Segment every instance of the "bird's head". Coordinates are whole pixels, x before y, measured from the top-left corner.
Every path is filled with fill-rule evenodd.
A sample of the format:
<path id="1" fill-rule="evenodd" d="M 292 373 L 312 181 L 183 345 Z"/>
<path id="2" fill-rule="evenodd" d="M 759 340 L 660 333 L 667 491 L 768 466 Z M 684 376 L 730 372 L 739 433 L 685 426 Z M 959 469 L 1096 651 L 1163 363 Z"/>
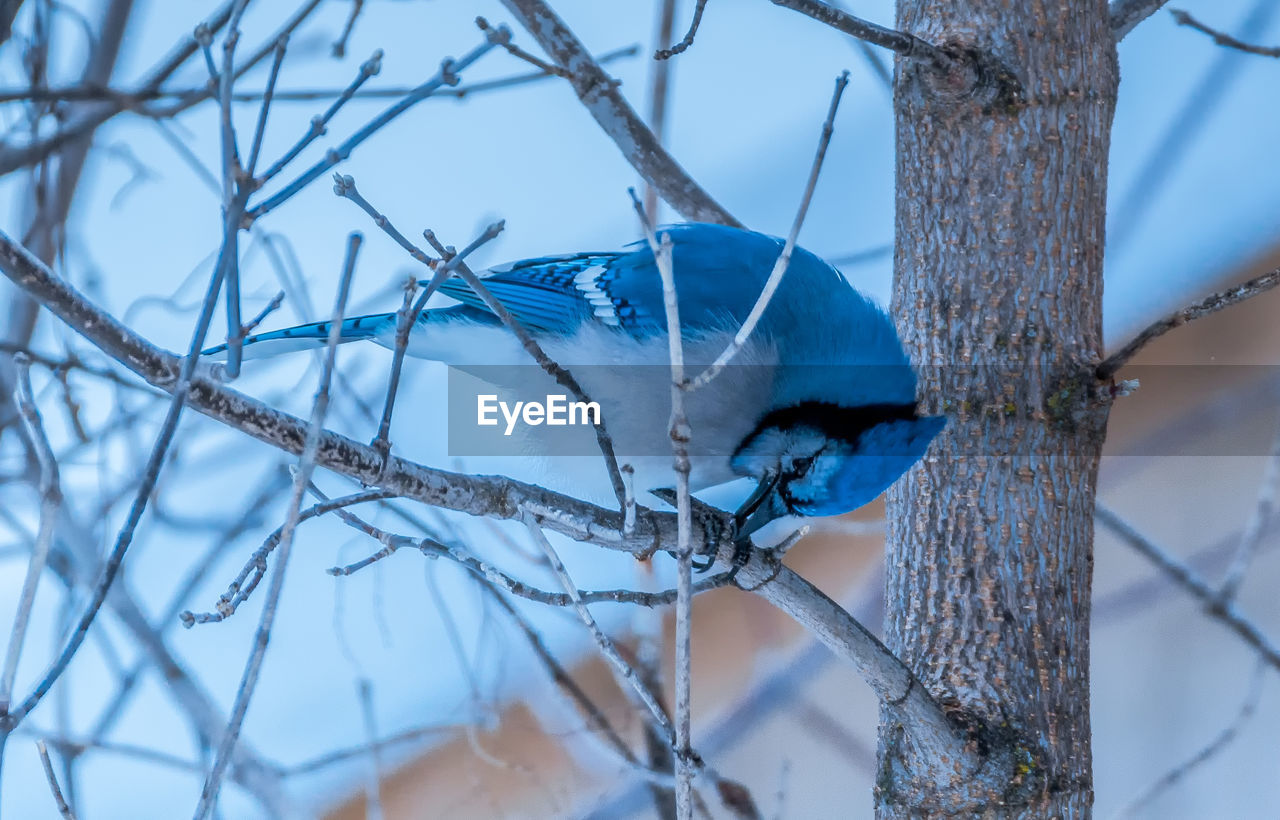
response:
<path id="1" fill-rule="evenodd" d="M 737 474 L 757 479 L 758 485 L 754 511 L 744 526 L 744 535 L 783 515 L 824 516 L 849 512 L 875 499 L 924 455 L 929 444 L 945 425 L 944 416 L 918 416 L 914 404 L 878 404 L 847 407 L 817 402 L 807 402 L 768 413 L 744 440 L 732 457 L 731 466 Z"/>

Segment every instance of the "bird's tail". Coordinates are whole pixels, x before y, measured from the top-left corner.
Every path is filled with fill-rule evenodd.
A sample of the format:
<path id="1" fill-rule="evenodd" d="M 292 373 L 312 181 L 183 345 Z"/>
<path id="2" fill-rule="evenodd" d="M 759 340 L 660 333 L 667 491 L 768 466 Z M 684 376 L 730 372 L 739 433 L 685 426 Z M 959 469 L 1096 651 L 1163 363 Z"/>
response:
<path id="1" fill-rule="evenodd" d="M 244 341 L 244 358 L 263 358 L 295 351 L 323 347 L 327 342 L 331 325 L 331 321 L 321 321 L 249 336 Z M 395 312 L 364 315 L 343 320 L 340 330 L 340 343 L 372 338 L 384 334 L 394 332 L 397 317 Z M 221 344 L 201 351 L 204 356 L 226 355 L 227 344 Z"/>

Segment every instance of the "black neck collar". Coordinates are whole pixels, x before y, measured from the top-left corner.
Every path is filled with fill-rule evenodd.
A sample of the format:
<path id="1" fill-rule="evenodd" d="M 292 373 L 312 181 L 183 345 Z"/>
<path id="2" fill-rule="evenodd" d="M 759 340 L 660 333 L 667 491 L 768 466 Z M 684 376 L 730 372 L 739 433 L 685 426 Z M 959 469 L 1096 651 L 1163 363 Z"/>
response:
<path id="1" fill-rule="evenodd" d="M 863 432 L 881 423 L 898 420 L 910 421 L 918 418 L 915 403 L 879 403 L 849 407 L 820 401 L 807 401 L 768 412 L 757 424 L 752 432 L 743 440 L 749 442 L 767 428 L 776 428 L 784 430 L 806 427 L 818 430 L 828 438 L 845 440 L 855 444 Z"/>

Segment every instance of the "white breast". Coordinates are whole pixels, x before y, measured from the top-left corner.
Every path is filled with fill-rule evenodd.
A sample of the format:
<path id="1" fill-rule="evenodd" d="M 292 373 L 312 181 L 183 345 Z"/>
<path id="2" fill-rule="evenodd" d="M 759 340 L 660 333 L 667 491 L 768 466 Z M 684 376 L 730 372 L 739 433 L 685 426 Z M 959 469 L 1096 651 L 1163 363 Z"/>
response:
<path id="1" fill-rule="evenodd" d="M 636 491 L 675 486 L 672 446 L 669 430 L 671 403 L 669 352 L 665 334 L 639 340 L 619 330 L 588 324 L 571 338 L 557 339 L 542 335 L 539 340 L 547 355 L 570 370 L 588 396 L 600 404 L 603 423 L 612 437 L 619 462 L 634 467 Z M 765 411 L 773 386 L 776 356 L 770 345 L 750 342 L 710 385 L 684 394 L 691 433 L 689 445 L 692 487 L 697 490 L 735 479 L 728 460 Z M 424 326 L 410 338 L 409 355 L 445 362 L 494 385 L 503 401 L 525 400 L 568 392 L 540 369 L 507 329 L 463 321 Z M 586 481 L 596 484 L 605 477 L 596 452 L 594 431 L 589 427 L 568 431 L 559 428 L 549 440 L 545 427 L 517 427 L 523 448 L 571 487 Z M 686 377 L 694 377 L 726 347 L 733 335 L 727 330 L 705 334 L 685 342 Z M 567 431 L 576 438 L 566 446 Z M 392 347 L 393 339 L 377 340 Z"/>

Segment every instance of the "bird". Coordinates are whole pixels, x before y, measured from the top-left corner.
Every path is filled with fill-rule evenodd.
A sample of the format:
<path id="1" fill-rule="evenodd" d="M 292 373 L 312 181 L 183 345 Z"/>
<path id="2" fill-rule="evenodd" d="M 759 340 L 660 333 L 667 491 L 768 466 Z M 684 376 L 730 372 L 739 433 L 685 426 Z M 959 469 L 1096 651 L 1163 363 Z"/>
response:
<path id="1" fill-rule="evenodd" d="M 945 424 L 945 417 L 919 413 L 916 376 L 889 315 L 819 257 L 796 246 L 784 275 L 755 328 L 729 365 L 705 386 L 685 393 L 690 488 L 695 492 L 744 478 L 756 481 L 753 491 L 732 513 L 737 538 L 743 541 L 776 518 L 843 515 L 875 499 L 921 458 Z M 593 402 L 618 455 L 634 471 L 635 486 L 669 502 L 674 481 L 670 428 L 670 358 L 662 280 L 650 244 L 641 241 L 615 251 L 536 257 L 492 268 L 480 274 L 486 288 L 528 332 L 551 359 L 569 370 Z M 749 314 L 784 247 L 782 239 L 743 229 L 704 223 L 683 223 L 658 229 L 669 238 L 686 372 L 694 375 L 726 349 Z M 423 309 L 410 333 L 405 355 L 442 362 L 500 391 L 495 396 L 532 396 L 553 383 L 465 280 L 450 277 L 438 289 L 455 304 Z M 326 345 L 331 322 L 321 321 L 249 336 L 244 341 L 246 358 Z M 341 322 L 340 342 L 367 340 L 394 348 L 398 314 L 391 312 L 346 318 Z M 559 429 L 522 424 L 518 444 L 528 453 L 552 459 L 566 453 Z M 226 353 L 226 344 L 203 351 L 210 356 Z"/>

